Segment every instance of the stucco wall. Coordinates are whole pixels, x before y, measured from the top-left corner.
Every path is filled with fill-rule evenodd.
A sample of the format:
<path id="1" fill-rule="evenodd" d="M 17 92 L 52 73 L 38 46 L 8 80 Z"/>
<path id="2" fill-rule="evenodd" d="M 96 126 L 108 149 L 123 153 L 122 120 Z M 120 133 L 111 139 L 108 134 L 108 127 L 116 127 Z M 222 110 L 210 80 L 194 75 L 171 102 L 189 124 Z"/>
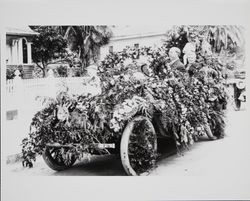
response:
<path id="1" fill-rule="evenodd" d="M 159 46 L 163 43 L 164 37 L 164 35 L 160 35 L 156 36 L 152 36 L 133 38 L 123 39 L 115 40 L 111 40 L 109 44 L 105 46 L 101 47 L 100 54 L 100 58 L 102 61 L 109 52 L 109 47 L 112 46 L 113 46 L 113 50 L 114 52 L 118 51 L 122 51 L 127 46 L 133 46 L 138 43 L 139 45 L 139 47 L 146 46 L 153 46 L 151 47 Z"/>

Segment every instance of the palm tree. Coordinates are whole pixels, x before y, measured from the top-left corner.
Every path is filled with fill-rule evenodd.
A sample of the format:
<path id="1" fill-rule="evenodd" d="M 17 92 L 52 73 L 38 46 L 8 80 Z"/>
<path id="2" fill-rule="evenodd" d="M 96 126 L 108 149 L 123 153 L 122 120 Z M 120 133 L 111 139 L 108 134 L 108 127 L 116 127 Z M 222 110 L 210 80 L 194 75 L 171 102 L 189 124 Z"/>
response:
<path id="1" fill-rule="evenodd" d="M 60 32 L 68 42 L 69 49 L 73 52 L 77 53 L 79 59 L 83 68 L 87 67 L 90 64 L 91 60 L 95 61 L 99 58 L 100 52 L 100 47 L 109 43 L 109 41 L 112 35 L 112 33 L 108 26 L 60 26 L 58 28 Z"/>
<path id="2" fill-rule="evenodd" d="M 245 40 L 244 39 L 244 29 L 242 26 L 228 25 L 210 25 L 200 26 L 192 25 L 186 26 L 188 25 L 185 25 L 181 26 L 175 26 L 167 32 L 167 42 L 170 42 L 174 44 L 172 45 L 178 45 L 182 49 L 184 45 L 187 41 L 187 37 L 191 34 L 196 36 L 199 38 L 203 38 L 207 40 L 211 45 L 214 52 L 219 52 L 222 50 L 229 50 L 230 48 L 234 48 L 239 47 L 244 49 Z"/>
<path id="3" fill-rule="evenodd" d="M 214 51 L 220 52 L 223 48 L 225 50 L 230 48 L 230 45 L 236 47 L 243 47 L 245 43 L 244 36 L 244 29 L 242 26 L 228 25 L 221 25 L 217 26 L 206 26 L 204 27 L 206 32 L 206 38 L 209 42 L 213 44 Z"/>

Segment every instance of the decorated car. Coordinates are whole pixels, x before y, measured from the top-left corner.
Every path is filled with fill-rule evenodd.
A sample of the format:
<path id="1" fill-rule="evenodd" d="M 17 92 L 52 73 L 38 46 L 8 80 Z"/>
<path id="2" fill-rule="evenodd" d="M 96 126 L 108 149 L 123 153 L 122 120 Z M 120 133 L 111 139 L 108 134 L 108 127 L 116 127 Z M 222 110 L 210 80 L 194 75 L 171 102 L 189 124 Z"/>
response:
<path id="1" fill-rule="evenodd" d="M 184 72 L 169 68 L 169 59 L 165 47 L 155 49 L 144 47 L 138 49 L 128 48 L 121 52 L 110 53 L 98 66 L 98 74 L 101 84 L 101 93 L 94 96 L 90 94 L 80 95 L 74 95 L 63 92 L 59 93 L 56 99 L 49 100 L 46 107 L 35 115 L 31 123 L 29 136 L 22 141 L 23 165 L 31 167 L 37 155 L 41 154 L 49 167 L 58 171 L 71 167 L 76 160 L 95 154 L 99 155 L 114 154 L 119 154 L 124 169 L 128 175 L 140 175 L 150 172 L 156 165 L 156 161 L 160 154 L 158 149 L 162 140 L 174 142 L 177 152 L 181 152 L 198 140 L 199 136 L 206 135 L 212 140 L 224 137 L 224 113 L 227 97 L 222 82 L 222 77 L 220 71 L 221 67 L 215 56 L 200 55 L 195 66 Z"/>

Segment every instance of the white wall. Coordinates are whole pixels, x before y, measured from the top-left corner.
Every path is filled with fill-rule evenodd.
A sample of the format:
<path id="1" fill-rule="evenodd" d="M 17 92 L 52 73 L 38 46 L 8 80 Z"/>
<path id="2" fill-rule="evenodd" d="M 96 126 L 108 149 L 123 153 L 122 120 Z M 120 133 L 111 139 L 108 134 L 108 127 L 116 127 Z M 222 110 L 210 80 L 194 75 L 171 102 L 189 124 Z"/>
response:
<path id="1" fill-rule="evenodd" d="M 156 47 L 161 45 L 162 44 L 164 39 L 164 35 L 159 35 L 155 36 L 150 36 L 134 38 L 123 39 L 115 40 L 111 40 L 109 44 L 102 47 L 101 46 L 100 55 L 100 59 L 103 60 L 108 53 L 109 55 L 109 47 L 112 46 L 113 46 L 113 50 L 114 52 L 121 51 L 128 46 L 134 46 L 134 44 L 138 43 L 139 45 L 139 47 L 146 46 Z"/>

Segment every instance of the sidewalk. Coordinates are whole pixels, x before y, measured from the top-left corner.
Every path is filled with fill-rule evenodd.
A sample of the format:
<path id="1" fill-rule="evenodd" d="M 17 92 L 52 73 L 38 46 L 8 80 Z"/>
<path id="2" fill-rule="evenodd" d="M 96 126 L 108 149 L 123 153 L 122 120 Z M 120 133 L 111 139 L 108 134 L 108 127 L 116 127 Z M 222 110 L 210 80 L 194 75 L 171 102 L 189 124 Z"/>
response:
<path id="1" fill-rule="evenodd" d="M 25 107 L 19 108 L 17 110 L 17 114 L 16 119 L 3 121 L 4 123 L 4 133 L 2 134 L 3 146 L 3 152 L 5 153 L 6 157 L 7 163 L 11 163 L 15 162 L 20 159 L 21 150 L 21 146 L 22 140 L 26 137 L 28 137 L 29 129 L 31 121 L 36 112 L 40 110 L 41 108 L 36 107 L 30 103 L 26 101 L 26 103 L 27 103 Z"/>
<path id="2" fill-rule="evenodd" d="M 6 160 L 7 163 L 14 163 L 20 159 L 21 148 L 21 143 L 24 138 L 28 136 L 29 132 L 30 124 L 34 115 L 44 107 L 41 101 L 35 99 L 37 98 L 31 94 L 19 94 L 21 93 L 11 96 L 6 96 L 4 105 L 5 107 L 6 114 L 4 114 L 4 119 L 2 120 L 3 126 L 2 124 L 3 130 L 2 137 L 3 145 L 2 149 L 3 151 L 2 155 Z M 86 84 L 81 86 L 81 90 L 80 91 L 86 93 L 90 93 L 94 95 L 101 92 L 99 80 L 96 78 L 91 79 L 91 77 L 88 77 L 90 81 Z M 75 85 L 72 85 L 70 89 L 72 90 L 76 88 L 72 93 L 79 93 L 79 90 Z M 7 111 L 9 117 L 7 120 Z"/>

